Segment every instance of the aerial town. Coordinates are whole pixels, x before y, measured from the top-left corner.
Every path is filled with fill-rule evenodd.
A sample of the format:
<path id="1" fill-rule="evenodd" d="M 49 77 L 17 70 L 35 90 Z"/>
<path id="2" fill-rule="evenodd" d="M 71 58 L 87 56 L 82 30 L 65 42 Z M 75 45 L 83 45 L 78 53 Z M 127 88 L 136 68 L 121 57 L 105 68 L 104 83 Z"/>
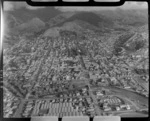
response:
<path id="1" fill-rule="evenodd" d="M 149 68 L 148 45 L 144 44 L 148 42 L 148 29 L 146 24 L 142 26 L 138 27 L 125 26 L 128 30 L 126 32 L 117 29 L 113 29 L 108 32 L 106 31 L 101 32 L 83 27 L 79 33 L 71 28 L 70 31 L 67 27 L 59 28 L 59 35 L 54 37 L 52 36 L 44 36 L 43 33 L 33 37 L 32 36 L 28 37 L 19 36 L 15 38 L 7 38 L 7 40 L 12 39 L 16 39 L 17 43 L 10 47 L 3 50 L 3 111 L 4 117 L 25 117 L 23 118 L 34 116 L 56 116 L 60 117 L 67 116 L 107 116 L 118 115 L 124 117 L 131 116 L 136 117 L 137 115 L 143 117 L 148 116 L 149 79 Z M 73 21 L 78 23 L 81 27 L 80 21 Z M 141 44 L 137 43 L 141 41 Z"/>

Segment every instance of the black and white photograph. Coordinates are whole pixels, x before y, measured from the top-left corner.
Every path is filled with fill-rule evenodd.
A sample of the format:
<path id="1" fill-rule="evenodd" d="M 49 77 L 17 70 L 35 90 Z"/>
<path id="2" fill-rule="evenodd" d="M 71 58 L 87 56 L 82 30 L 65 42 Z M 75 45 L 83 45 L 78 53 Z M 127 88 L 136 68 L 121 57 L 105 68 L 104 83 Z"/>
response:
<path id="1" fill-rule="evenodd" d="M 137 2 L 133 1 L 127 2 L 120 6 L 46 6 L 29 6 L 26 2 L 8 1 L 4 1 L 3 6 L 2 32 L 3 38 L 2 42 L 3 50 L 3 118 L 25 118 L 47 116 L 57 117 L 72 116 L 84 116 L 89 117 L 102 116 L 106 117 L 110 116 L 131 117 L 148 117 L 149 107 L 149 39 L 148 2 Z M 32 0 L 36 2 L 41 0 Z M 50 0 L 54 2 L 58 0 Z"/>

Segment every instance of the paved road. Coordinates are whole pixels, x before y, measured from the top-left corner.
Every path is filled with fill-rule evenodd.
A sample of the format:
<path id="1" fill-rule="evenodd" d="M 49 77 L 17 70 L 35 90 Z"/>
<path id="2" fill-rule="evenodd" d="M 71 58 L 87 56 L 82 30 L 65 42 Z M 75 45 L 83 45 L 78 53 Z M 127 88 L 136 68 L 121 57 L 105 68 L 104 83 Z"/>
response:
<path id="1" fill-rule="evenodd" d="M 60 98 L 54 97 L 43 98 L 37 99 L 25 99 L 25 101 L 29 101 L 38 100 L 49 100 L 58 99 L 62 99 L 75 98 L 81 98 L 79 97 L 84 98 L 88 98 L 90 96 L 74 96 L 72 97 L 64 97 Z"/>
<path id="2" fill-rule="evenodd" d="M 141 86 L 148 92 L 149 92 L 149 83 L 144 81 L 145 80 L 140 79 L 138 76 L 134 76 L 136 77 L 133 77 L 134 81 L 135 81 Z"/>
<path id="3" fill-rule="evenodd" d="M 88 83 L 89 90 L 89 94 L 93 100 L 96 112 L 98 116 L 102 115 L 101 112 L 102 112 L 99 107 L 98 104 L 96 97 L 94 96 L 92 91 Z"/>
<path id="4" fill-rule="evenodd" d="M 102 112 L 99 107 L 98 104 L 96 97 L 94 96 L 89 83 L 90 81 L 89 82 L 90 79 L 86 80 L 85 81 L 85 82 L 88 86 L 89 90 L 89 94 L 93 101 L 95 108 L 95 110 L 98 116 L 102 115 Z M 87 70 L 82 56 L 80 55 L 79 59 L 80 59 L 81 64 L 83 68 L 84 69 L 87 76 L 89 79 L 90 76 L 88 72 L 89 71 L 85 71 Z"/>
<path id="5" fill-rule="evenodd" d="M 44 60 L 43 58 L 40 62 L 40 63 L 37 70 L 36 69 L 36 73 L 35 71 L 34 74 L 31 79 L 31 82 L 33 82 L 32 86 L 30 87 L 29 91 L 26 96 L 25 99 L 28 99 L 32 90 L 37 82 L 38 78 L 38 76 L 42 68 L 42 64 L 44 61 Z"/>
<path id="6" fill-rule="evenodd" d="M 16 111 L 14 115 L 15 118 L 22 117 L 20 116 L 24 105 L 25 101 L 26 100 L 22 99 L 17 110 Z"/>
<path id="7" fill-rule="evenodd" d="M 132 104 L 132 107 L 133 105 L 136 110 L 140 110 L 140 109 L 134 102 L 127 98 L 122 95 L 119 95 L 120 98 L 122 98 L 124 101 L 124 99 Z M 118 95 L 114 95 L 114 96 L 118 96 Z"/>
<path id="8" fill-rule="evenodd" d="M 120 111 L 115 111 L 111 112 L 115 115 L 117 114 L 128 113 L 132 112 L 132 113 L 136 111 L 133 110 L 124 110 Z"/>
<path id="9" fill-rule="evenodd" d="M 37 82 L 38 78 L 43 66 L 46 59 L 53 48 L 51 45 L 51 49 L 48 50 L 44 56 L 40 61 L 40 63 L 38 67 L 38 68 L 34 74 L 31 79 L 31 82 L 33 82 L 32 86 L 30 87 L 29 91 L 26 96 L 26 99 L 28 99 L 32 90 Z"/>
<path id="10" fill-rule="evenodd" d="M 142 106 L 144 108 L 146 108 L 141 105 L 147 105 L 148 108 L 148 98 L 139 94 L 135 92 L 124 89 L 119 88 L 115 87 L 106 87 L 104 88 L 108 89 L 116 95 L 118 95 L 122 97 L 131 102 L 132 105 L 133 103 L 134 108 L 135 106 L 137 110 L 143 109 L 141 107 Z M 93 87 L 92 89 L 97 90 L 95 89 L 98 89 Z M 100 88 L 102 87 L 97 87 Z M 139 105 L 140 103 L 140 106 Z"/>
<path id="11" fill-rule="evenodd" d="M 139 100 L 139 102 L 142 102 L 144 104 L 148 104 L 148 98 L 144 96 L 139 94 L 132 91 L 127 90 L 114 87 L 107 87 L 110 88 L 112 90 L 117 91 L 115 92 L 121 94 L 119 95 L 124 95 L 122 96 L 129 98 L 127 99 L 132 99 Z"/>
<path id="12" fill-rule="evenodd" d="M 146 114 L 135 112 L 127 112 L 129 113 L 125 112 L 127 113 L 120 113 L 116 114 L 117 116 L 126 117 L 148 117 L 148 114 Z"/>

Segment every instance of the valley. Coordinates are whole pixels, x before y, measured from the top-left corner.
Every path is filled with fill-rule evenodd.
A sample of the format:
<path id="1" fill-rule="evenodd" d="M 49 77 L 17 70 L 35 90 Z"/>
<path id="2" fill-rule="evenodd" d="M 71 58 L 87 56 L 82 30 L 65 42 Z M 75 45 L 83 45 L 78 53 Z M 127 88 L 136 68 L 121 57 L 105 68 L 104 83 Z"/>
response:
<path id="1" fill-rule="evenodd" d="M 8 21 L 9 34 L 5 35 L 4 41 L 3 58 L 3 62 L 4 100 L 3 107 L 4 117 L 18 117 L 45 116 L 56 116 L 60 117 L 67 116 L 106 116 L 113 115 L 128 116 L 132 117 L 131 114 L 136 117 L 140 116 L 143 117 L 148 116 L 149 80 L 149 60 L 148 51 L 149 47 L 148 28 L 148 14 L 147 17 L 144 10 L 130 11 L 132 10 L 114 10 L 111 14 L 107 11 L 97 12 L 63 12 L 52 7 L 50 8 L 44 8 L 36 11 L 30 10 L 25 10 L 25 8 L 21 8 L 21 10 L 16 12 L 13 11 L 5 13 L 11 18 Z M 23 12 L 26 13 L 25 16 L 19 14 Z M 42 15 L 43 11 L 46 14 Z"/>

